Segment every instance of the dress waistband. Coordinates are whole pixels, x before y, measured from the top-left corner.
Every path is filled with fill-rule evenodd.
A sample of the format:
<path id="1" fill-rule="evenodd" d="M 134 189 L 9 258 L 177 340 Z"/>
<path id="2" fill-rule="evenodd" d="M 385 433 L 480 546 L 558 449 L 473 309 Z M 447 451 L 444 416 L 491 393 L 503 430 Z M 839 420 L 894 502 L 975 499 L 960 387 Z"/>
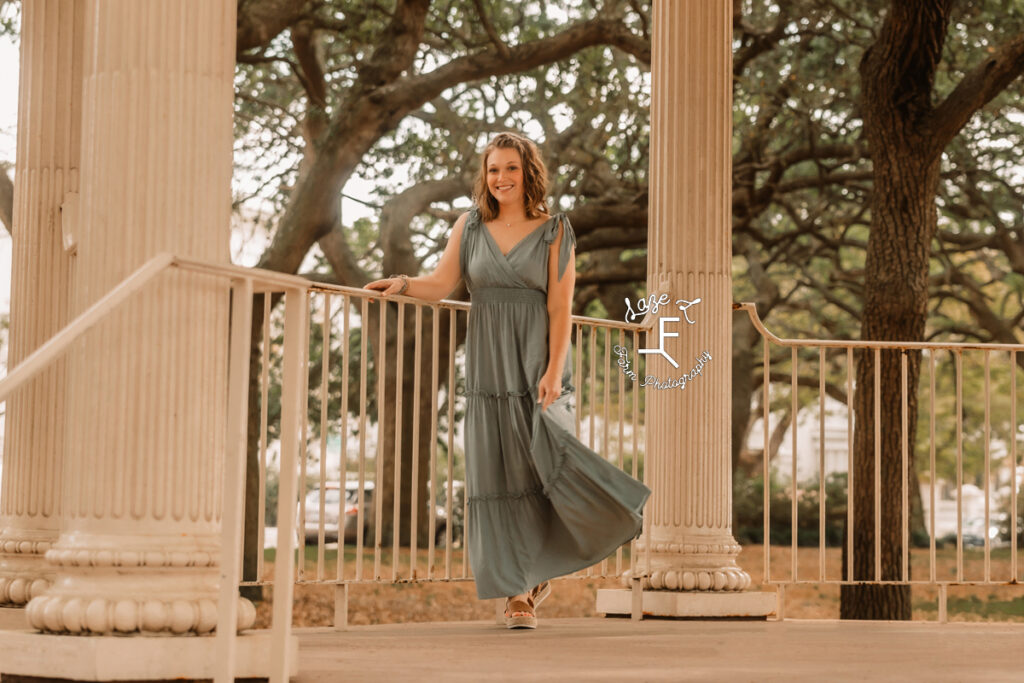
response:
<path id="1" fill-rule="evenodd" d="M 471 303 L 521 302 L 547 304 L 547 295 L 540 290 L 529 288 L 499 287 L 478 287 L 471 290 Z"/>

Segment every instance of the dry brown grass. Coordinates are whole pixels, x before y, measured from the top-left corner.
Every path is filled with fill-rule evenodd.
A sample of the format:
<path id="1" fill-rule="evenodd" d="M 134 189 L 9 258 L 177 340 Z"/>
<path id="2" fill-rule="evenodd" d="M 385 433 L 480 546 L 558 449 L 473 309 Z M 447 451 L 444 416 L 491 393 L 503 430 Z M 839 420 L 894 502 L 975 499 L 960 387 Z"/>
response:
<path id="1" fill-rule="evenodd" d="M 463 550 L 454 547 L 448 564 L 443 548 L 435 551 L 432 580 L 427 580 L 427 550 L 417 552 L 416 582 L 410 582 L 409 549 L 400 550 L 396 584 L 392 582 L 392 556 L 389 550 L 380 553 L 380 582 L 349 583 L 349 623 L 353 625 L 392 623 L 492 619 L 494 613 L 493 602 L 477 600 L 473 581 L 463 579 Z M 1024 593 L 1019 586 L 965 586 L 949 588 L 949 619 L 963 621 L 1005 620 L 1024 621 Z M 617 578 L 602 578 L 599 564 L 592 575 L 555 580 L 553 592 L 537 613 L 543 617 L 576 617 L 593 616 L 596 589 L 622 587 Z M 839 586 L 824 584 L 789 585 L 786 592 L 786 614 L 788 618 L 831 619 L 839 616 Z M 331 584 L 301 583 L 295 586 L 294 624 L 298 626 L 326 626 L 333 625 L 335 586 Z M 336 550 L 326 549 L 322 572 L 318 572 L 316 548 L 307 548 L 304 581 L 330 580 L 337 576 Z M 914 620 L 936 619 L 936 590 L 927 586 L 913 587 Z M 755 586 L 775 590 L 763 584 L 763 547 L 746 545 L 739 563 L 750 573 Z M 819 577 L 820 559 L 818 548 L 799 548 L 797 554 L 797 579 L 815 580 Z M 791 578 L 791 548 L 772 546 L 772 578 L 779 581 Z M 956 579 L 955 548 L 944 548 L 937 551 L 936 576 L 939 581 Z M 967 550 L 964 557 L 963 580 L 981 580 L 984 575 L 984 556 L 980 550 Z M 993 551 L 989 572 L 993 580 L 1009 580 L 1010 574 L 1009 550 L 1000 550 Z M 825 549 L 825 577 L 830 580 L 840 578 L 842 556 L 838 548 Z M 912 551 L 912 578 L 926 579 L 929 575 L 928 549 Z M 264 587 L 264 600 L 257 605 L 257 628 L 269 627 L 272 587 Z M 355 579 L 355 551 L 347 546 L 342 571 L 345 579 Z M 370 580 L 376 575 L 373 552 L 366 551 L 362 563 L 362 580 Z M 264 578 L 273 580 L 273 553 L 269 553 Z M 616 556 L 607 559 L 606 575 L 616 574 Z M 629 568 L 628 550 L 622 554 L 621 569 Z"/>

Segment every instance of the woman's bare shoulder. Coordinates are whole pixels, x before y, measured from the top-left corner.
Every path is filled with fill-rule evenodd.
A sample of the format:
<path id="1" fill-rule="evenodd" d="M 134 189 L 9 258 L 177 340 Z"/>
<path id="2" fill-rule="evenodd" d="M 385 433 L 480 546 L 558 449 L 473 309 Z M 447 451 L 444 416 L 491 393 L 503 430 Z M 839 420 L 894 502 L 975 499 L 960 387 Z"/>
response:
<path id="1" fill-rule="evenodd" d="M 453 224 L 451 235 L 453 237 L 461 236 L 465 230 L 472 228 L 475 224 L 475 221 L 471 220 L 474 210 L 472 209 L 461 213 Z"/>
<path id="2" fill-rule="evenodd" d="M 468 225 L 473 225 L 470 219 L 472 210 L 461 213 L 455 221 L 449 233 L 448 239 L 448 243 L 454 247 L 461 243 L 461 239 Z"/>

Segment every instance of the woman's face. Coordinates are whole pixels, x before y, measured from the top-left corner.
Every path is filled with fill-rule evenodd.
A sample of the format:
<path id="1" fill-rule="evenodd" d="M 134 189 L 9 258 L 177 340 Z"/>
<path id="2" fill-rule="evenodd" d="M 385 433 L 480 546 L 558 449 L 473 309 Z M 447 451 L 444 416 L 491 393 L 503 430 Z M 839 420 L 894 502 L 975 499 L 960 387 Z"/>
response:
<path id="1" fill-rule="evenodd" d="M 487 186 L 492 196 L 502 205 L 507 207 L 523 205 L 524 199 L 522 161 L 518 151 L 512 148 L 496 148 L 489 153 L 487 159 Z"/>

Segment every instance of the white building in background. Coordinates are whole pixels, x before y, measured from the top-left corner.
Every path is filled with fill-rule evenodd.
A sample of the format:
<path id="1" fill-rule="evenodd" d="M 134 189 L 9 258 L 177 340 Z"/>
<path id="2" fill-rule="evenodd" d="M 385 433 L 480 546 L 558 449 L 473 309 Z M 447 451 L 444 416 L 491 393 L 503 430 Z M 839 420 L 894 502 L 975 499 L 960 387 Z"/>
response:
<path id="1" fill-rule="evenodd" d="M 825 398 L 824 442 L 821 438 L 818 404 L 800 411 L 796 420 L 796 477 L 798 482 L 817 481 L 821 470 L 820 447 L 824 443 L 825 475 L 837 472 L 845 473 L 848 469 L 848 413 L 846 405 L 829 397 Z M 792 426 L 785 432 L 783 440 L 771 465 L 773 476 L 780 481 L 791 481 L 794 451 L 793 432 Z M 759 420 L 751 427 L 746 446 L 753 451 L 761 451 L 764 443 L 763 421 Z M 769 430 L 774 429 L 778 416 L 774 415 L 770 418 Z"/>
<path id="2" fill-rule="evenodd" d="M 845 404 L 826 396 L 823 427 L 817 403 L 800 411 L 796 421 L 796 479 L 802 486 L 818 484 L 823 455 L 825 477 L 836 473 L 847 474 L 849 467 L 849 446 L 852 441 L 852 420 Z M 935 527 L 938 538 L 957 533 L 959 508 L 962 512 L 962 529 L 969 541 L 983 539 L 985 532 L 985 515 L 986 509 L 984 489 L 972 483 L 964 483 L 960 489 L 961 505 L 958 509 L 957 483 L 938 479 L 935 484 Z M 1009 465 L 1007 445 L 1003 440 L 992 439 L 990 449 L 991 467 L 988 536 L 997 544 L 1000 529 L 1010 510 L 1011 491 L 1014 479 Z M 771 466 L 773 478 L 778 482 L 787 484 L 792 481 L 794 450 L 793 425 L 787 430 Z M 919 463 L 920 485 L 926 528 L 931 524 L 931 490 L 926 463 Z M 747 443 L 749 450 L 760 451 L 763 447 L 763 423 L 759 419 L 751 429 Z M 1020 492 L 1020 483 L 1024 481 L 1024 467 L 1018 467 L 1016 479 Z M 965 482 L 972 478 L 965 473 Z"/>

